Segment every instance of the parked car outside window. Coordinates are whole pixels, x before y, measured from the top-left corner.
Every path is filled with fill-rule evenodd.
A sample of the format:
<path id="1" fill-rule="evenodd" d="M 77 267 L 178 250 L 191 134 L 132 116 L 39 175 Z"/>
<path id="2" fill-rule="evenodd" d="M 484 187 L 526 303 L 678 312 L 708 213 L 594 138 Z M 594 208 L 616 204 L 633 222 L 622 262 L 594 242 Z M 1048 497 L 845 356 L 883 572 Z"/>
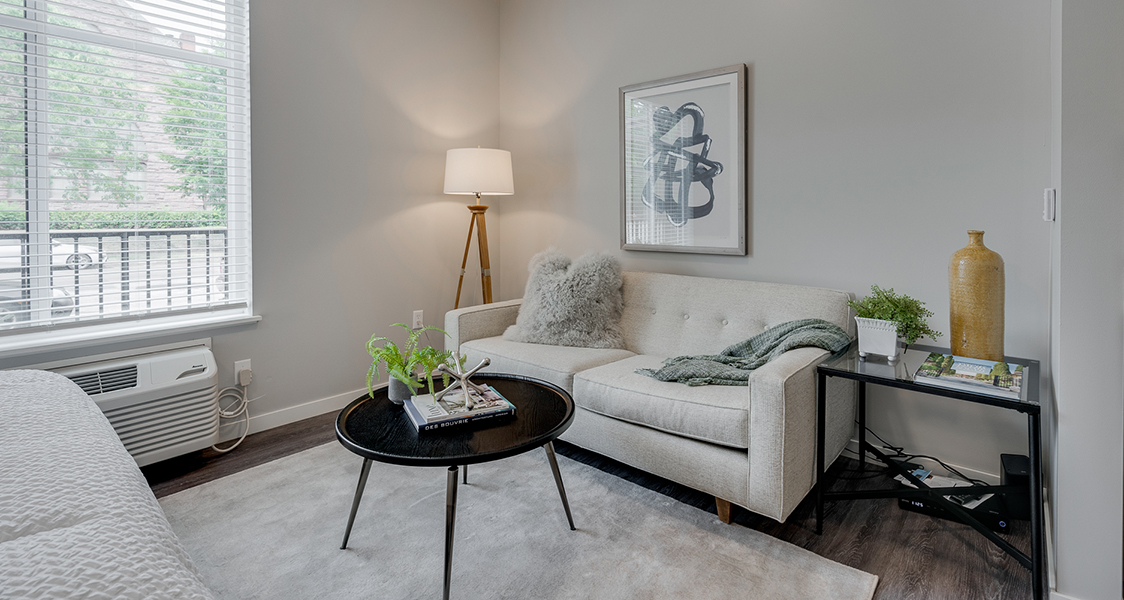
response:
<path id="1" fill-rule="evenodd" d="M 0 279 L 0 327 L 21 321 L 26 321 L 30 319 L 30 300 L 24 297 L 24 292 L 20 279 Z M 69 316 L 73 313 L 74 300 L 64 288 L 53 288 L 52 293 L 52 315 L 55 319 Z"/>
<path id="2" fill-rule="evenodd" d="M 104 261 L 104 256 L 97 248 L 86 245 L 78 245 L 56 241 L 52 243 L 52 256 L 51 263 L 52 267 L 58 267 L 65 266 L 76 270 L 89 268 Z M 17 243 L 0 244 L 0 270 L 19 269 L 22 265 L 22 245 Z"/>

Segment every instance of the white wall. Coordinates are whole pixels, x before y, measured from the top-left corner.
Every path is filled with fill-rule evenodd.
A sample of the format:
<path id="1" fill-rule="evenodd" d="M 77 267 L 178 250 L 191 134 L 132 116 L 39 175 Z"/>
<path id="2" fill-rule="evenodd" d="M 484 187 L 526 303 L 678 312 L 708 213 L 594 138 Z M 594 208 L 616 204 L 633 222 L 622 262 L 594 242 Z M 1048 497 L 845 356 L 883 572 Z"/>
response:
<path id="1" fill-rule="evenodd" d="M 551 243 L 574 255 L 590 249 L 614 252 L 629 269 L 793 283 L 849 290 L 863 295 L 873 283 L 922 299 L 936 314 L 930 323 L 948 335 L 948 257 L 967 242 L 966 229 L 984 229 L 986 243 L 1004 257 L 1006 269 L 1006 352 L 1045 361 L 1048 354 L 1050 227 L 1040 219 L 1042 189 L 1050 184 L 1050 2 L 914 3 L 873 0 L 840 3 L 827 0 L 785 2 L 700 0 L 687 6 L 674 1 L 504 0 L 501 10 L 501 145 L 513 152 L 517 195 L 503 206 L 502 299 L 521 296 L 528 258 Z M 751 200 L 750 257 L 726 257 L 619 251 L 618 87 L 733 64 L 751 64 Z M 870 425 L 888 440 L 988 475 L 998 473 L 1000 452 L 1026 453 L 1026 420 L 1014 413 L 871 387 Z"/>
<path id="2" fill-rule="evenodd" d="M 413 309 L 424 309 L 427 323 L 441 326 L 444 312 L 452 307 L 469 215 L 463 198 L 442 194 L 445 150 L 455 147 L 498 143 L 498 4 L 493 0 L 423 0 L 400 2 L 269 0 L 251 6 L 252 169 L 254 305 L 263 320 L 256 326 L 183 336 L 179 339 L 211 335 L 223 385 L 234 384 L 233 361 L 248 358 L 253 360 L 252 413 L 258 429 L 329 410 L 358 396 L 369 364 L 364 345 L 372 333 L 389 334 L 393 322 L 409 322 Z M 114 346 L 4 361 L 8 366 L 120 348 Z M 467 303 L 479 303 L 479 289 L 469 286 Z"/>
<path id="3" fill-rule="evenodd" d="M 1121 460 L 1124 456 L 1124 251 L 1124 33 L 1124 4 L 1118 0 L 1080 1 L 1055 0 L 1055 84 L 1058 105 L 1054 115 L 1054 128 L 1061 133 L 1054 149 L 1054 174 L 1059 196 L 1054 287 L 1057 305 L 1051 350 L 1056 357 L 1054 377 L 1057 397 L 1057 428 L 1054 506 L 1056 538 L 1057 590 L 1075 599 L 1116 599 L 1121 598 L 1122 516 Z"/>
<path id="4" fill-rule="evenodd" d="M 372 333 L 389 334 L 393 322 L 410 322 L 412 309 L 424 309 L 428 323 L 441 325 L 443 312 L 451 307 L 469 213 L 458 198 L 442 195 L 445 150 L 456 146 L 497 143 L 498 9 L 494 1 L 426 0 L 406 3 L 333 0 L 314 3 L 288 0 L 254 3 L 251 16 L 254 268 L 255 309 L 264 319 L 254 331 L 214 338 L 221 366 L 241 358 L 254 359 L 257 415 L 363 387 L 368 359 L 364 347 Z"/>

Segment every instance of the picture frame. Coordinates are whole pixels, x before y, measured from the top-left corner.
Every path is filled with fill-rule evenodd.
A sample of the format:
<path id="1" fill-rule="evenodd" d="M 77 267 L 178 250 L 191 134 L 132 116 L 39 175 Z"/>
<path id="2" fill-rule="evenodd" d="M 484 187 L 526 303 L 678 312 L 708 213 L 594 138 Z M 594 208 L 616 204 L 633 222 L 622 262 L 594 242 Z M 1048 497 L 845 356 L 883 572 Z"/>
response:
<path id="1" fill-rule="evenodd" d="M 747 102 L 746 97 L 747 65 L 736 65 L 622 87 L 619 91 L 621 184 L 621 248 L 625 250 L 735 255 L 747 255 Z"/>

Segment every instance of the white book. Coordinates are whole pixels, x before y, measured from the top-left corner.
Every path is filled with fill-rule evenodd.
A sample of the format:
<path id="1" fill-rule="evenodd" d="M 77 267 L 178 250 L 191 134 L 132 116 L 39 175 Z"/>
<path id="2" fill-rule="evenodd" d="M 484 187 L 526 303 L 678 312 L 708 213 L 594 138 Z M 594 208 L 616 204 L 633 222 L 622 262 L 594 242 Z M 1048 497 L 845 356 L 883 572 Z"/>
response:
<path id="1" fill-rule="evenodd" d="M 938 488 L 959 487 L 968 488 L 975 487 L 973 483 L 964 480 L 931 474 L 928 470 L 923 478 L 918 475 L 919 470 L 912 473 L 920 478 L 922 482 L 931 488 Z M 965 494 L 949 496 L 949 500 L 966 508 L 972 509 L 978 506 L 991 497 L 993 494 L 974 495 L 967 488 Z M 917 487 L 901 475 L 897 475 L 894 479 L 911 488 Z"/>
<path id="2" fill-rule="evenodd" d="M 945 476 L 934 475 L 930 473 L 920 480 L 931 488 L 960 487 L 966 487 L 974 485 L 970 482 Z M 916 487 L 913 483 L 909 482 L 903 475 L 897 475 L 894 479 L 909 487 Z"/>
<path id="3" fill-rule="evenodd" d="M 464 391 L 460 389 L 451 391 L 439 400 L 435 401 L 434 396 L 429 394 L 415 396 L 405 401 L 405 408 L 415 428 L 421 431 L 511 414 L 515 413 L 515 407 L 494 389 L 490 386 L 482 386 L 486 389 L 483 394 L 473 393 L 474 406 L 471 410 L 466 407 Z"/>

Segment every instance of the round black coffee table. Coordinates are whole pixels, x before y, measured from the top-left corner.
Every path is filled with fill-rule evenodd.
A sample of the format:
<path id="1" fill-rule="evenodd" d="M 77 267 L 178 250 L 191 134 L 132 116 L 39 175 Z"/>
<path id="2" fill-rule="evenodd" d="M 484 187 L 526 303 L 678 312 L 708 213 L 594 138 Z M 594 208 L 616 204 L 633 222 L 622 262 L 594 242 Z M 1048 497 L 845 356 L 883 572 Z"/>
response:
<path id="1" fill-rule="evenodd" d="M 364 458 L 341 549 L 346 548 L 356 514 L 366 483 L 372 461 L 412 466 L 448 466 L 447 482 L 444 599 L 449 597 L 454 526 L 459 469 L 463 467 L 467 484 L 467 465 L 488 462 L 517 455 L 539 447 L 545 448 L 571 530 L 575 529 L 555 455 L 552 442 L 570 426 L 575 414 L 573 401 L 566 391 L 550 383 L 522 376 L 501 374 L 482 374 L 473 377 L 473 382 L 489 384 L 517 407 L 515 417 L 498 425 L 434 431 L 420 433 L 415 430 L 403 408 L 389 401 L 385 388 L 374 391 L 374 398 L 364 395 L 342 410 L 336 421 L 337 438 L 344 447 Z"/>

